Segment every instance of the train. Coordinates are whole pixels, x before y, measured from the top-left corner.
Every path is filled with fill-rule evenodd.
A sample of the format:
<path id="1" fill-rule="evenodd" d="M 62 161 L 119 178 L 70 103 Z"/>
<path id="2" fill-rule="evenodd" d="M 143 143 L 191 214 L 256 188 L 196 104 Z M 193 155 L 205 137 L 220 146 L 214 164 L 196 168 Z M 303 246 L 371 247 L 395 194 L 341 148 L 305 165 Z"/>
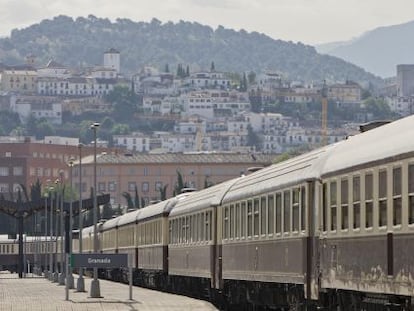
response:
<path id="1" fill-rule="evenodd" d="M 342 141 L 328 145 L 205 189 L 183 194 L 109 220 L 98 225 L 97 236 L 100 253 L 129 253 L 134 284 L 209 300 L 222 310 L 414 310 L 414 116 L 410 116 L 349 137 Z M 90 227 L 82 229 L 82 252 L 93 252 L 94 229 Z M 117 281 L 127 281 L 126 272 L 121 269 L 100 270 L 100 276 Z M 73 241 L 73 252 L 79 251 L 79 239 Z"/>
<path id="2" fill-rule="evenodd" d="M 23 269 L 25 273 L 36 272 L 35 270 L 44 271 L 49 266 L 48 261 L 51 253 L 59 268 L 61 265 L 61 240 L 59 236 L 57 244 L 54 236 L 53 238 L 42 236 L 28 236 L 24 235 L 23 240 Z M 19 268 L 18 266 L 19 260 L 19 245 L 18 236 L 2 234 L 0 237 L 0 271 L 9 271 L 12 273 L 17 273 Z"/>

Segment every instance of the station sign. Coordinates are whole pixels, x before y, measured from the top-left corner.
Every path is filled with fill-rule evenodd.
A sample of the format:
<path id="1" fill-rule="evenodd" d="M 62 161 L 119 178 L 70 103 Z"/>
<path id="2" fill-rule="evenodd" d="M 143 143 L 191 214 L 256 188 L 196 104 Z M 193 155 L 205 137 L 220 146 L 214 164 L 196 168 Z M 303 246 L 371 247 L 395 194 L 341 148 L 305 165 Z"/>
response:
<path id="1" fill-rule="evenodd" d="M 96 254 L 95 253 L 89 254 L 84 253 L 80 254 L 72 254 L 70 261 L 71 268 L 77 267 L 78 268 L 82 267 L 83 268 L 111 268 L 128 267 L 128 254 L 104 254 L 100 253 Z"/>

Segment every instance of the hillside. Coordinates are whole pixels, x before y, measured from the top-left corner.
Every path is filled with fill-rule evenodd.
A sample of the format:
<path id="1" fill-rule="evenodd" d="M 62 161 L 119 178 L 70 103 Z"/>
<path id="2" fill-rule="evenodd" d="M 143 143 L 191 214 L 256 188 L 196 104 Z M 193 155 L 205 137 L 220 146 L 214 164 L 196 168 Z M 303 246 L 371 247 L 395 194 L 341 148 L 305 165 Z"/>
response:
<path id="1" fill-rule="evenodd" d="M 334 43 L 322 45 L 316 48 L 319 52 L 338 57 L 355 64 L 370 72 L 374 73 L 382 77 L 390 77 L 396 75 L 396 64 L 410 64 L 414 63 L 414 42 L 412 38 L 414 34 L 414 21 L 403 24 L 378 28 L 368 32 L 359 37 L 347 42 Z"/>
<path id="2" fill-rule="evenodd" d="M 103 51 L 113 47 L 121 52 L 121 63 L 122 71 L 127 74 L 135 73 L 144 65 L 153 65 L 163 69 L 166 63 L 172 68 L 180 63 L 190 65 L 191 70 L 208 69 L 214 60 L 216 70 L 237 72 L 248 71 L 276 70 L 283 73 L 290 79 L 328 81 L 351 79 L 355 81 L 377 85 L 381 83 L 381 79 L 354 65 L 334 57 L 318 54 L 314 47 L 273 39 L 257 32 L 235 31 L 220 26 L 216 29 L 196 23 L 184 22 L 174 23 L 170 22 L 164 23 L 154 19 L 149 23 L 120 19 L 113 22 L 90 15 L 86 18 L 80 17 L 75 19 L 65 16 L 59 16 L 51 20 L 46 20 L 21 30 L 13 29 L 10 37 L 0 39 L 0 62 L 11 64 L 23 62 L 26 55 L 31 53 L 37 56 L 37 65 L 45 65 L 49 59 L 53 59 L 68 66 L 85 66 L 101 64 Z"/>

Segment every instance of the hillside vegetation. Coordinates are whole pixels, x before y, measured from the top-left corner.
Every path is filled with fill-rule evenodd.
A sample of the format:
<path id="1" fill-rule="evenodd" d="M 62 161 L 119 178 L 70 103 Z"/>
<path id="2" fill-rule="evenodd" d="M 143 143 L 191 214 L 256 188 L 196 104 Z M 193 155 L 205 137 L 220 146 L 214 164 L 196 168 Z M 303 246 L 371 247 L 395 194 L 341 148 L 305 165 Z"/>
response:
<path id="1" fill-rule="evenodd" d="M 11 37 L 0 39 L 0 62 L 11 64 L 23 62 L 26 55 L 31 53 L 36 56 L 38 65 L 45 65 L 49 59 L 53 59 L 67 66 L 86 66 L 102 64 L 102 52 L 113 47 L 120 51 L 122 71 L 127 74 L 136 73 L 144 64 L 164 68 L 167 63 L 171 69 L 180 63 L 190 65 L 191 70 L 209 69 L 213 61 L 217 70 L 235 72 L 273 70 L 282 72 L 288 79 L 312 81 L 343 81 L 347 79 L 377 85 L 381 83 L 381 79 L 352 64 L 331 56 L 317 54 L 314 47 L 302 44 L 277 40 L 256 32 L 237 31 L 220 26 L 216 29 L 196 23 L 181 21 L 177 23 L 163 23 L 155 18 L 150 22 L 134 22 L 128 19 L 118 19 L 114 22 L 90 15 L 86 18 L 80 17 L 75 19 L 65 16 L 58 16 L 50 20 L 44 20 L 27 28 L 11 30 Z"/>

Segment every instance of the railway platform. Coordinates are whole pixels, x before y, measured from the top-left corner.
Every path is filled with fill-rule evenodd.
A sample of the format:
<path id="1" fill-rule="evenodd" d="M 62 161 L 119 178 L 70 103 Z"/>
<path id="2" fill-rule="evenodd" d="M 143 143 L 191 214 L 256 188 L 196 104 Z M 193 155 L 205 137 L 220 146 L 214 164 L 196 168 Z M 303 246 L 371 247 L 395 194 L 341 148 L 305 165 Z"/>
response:
<path id="1" fill-rule="evenodd" d="M 118 283 L 104 280 L 100 280 L 100 287 L 102 298 L 90 298 L 88 292 L 77 292 L 74 290 L 70 290 L 69 300 L 65 301 L 65 286 L 60 286 L 45 279 L 45 278 L 28 274 L 26 278 L 19 279 L 17 275 L 4 271 L 0 271 L 0 311 L 20 311 L 24 310 L 31 311 L 43 311 L 56 310 L 63 311 L 67 310 L 76 311 L 85 310 L 89 311 L 102 310 L 127 310 L 131 311 L 136 310 L 142 311 L 147 310 L 189 311 L 202 310 L 208 311 L 213 310 L 217 310 L 213 305 L 205 301 L 193 299 L 183 296 L 165 293 L 133 286 L 133 300 L 129 300 L 129 288 L 127 284 Z M 85 277 L 85 288 L 89 290 L 91 279 Z M 75 283 L 77 278 L 75 274 Z"/>

